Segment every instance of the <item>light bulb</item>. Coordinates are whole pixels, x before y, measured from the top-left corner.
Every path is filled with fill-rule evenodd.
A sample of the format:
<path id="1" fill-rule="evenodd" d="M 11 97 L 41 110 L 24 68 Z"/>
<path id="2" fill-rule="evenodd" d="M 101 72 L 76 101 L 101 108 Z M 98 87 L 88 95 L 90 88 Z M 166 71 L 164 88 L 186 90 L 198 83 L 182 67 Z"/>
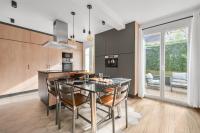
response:
<path id="1" fill-rule="evenodd" d="M 72 42 L 76 42 L 76 41 L 73 37 L 71 40 Z"/>
<path id="2" fill-rule="evenodd" d="M 90 34 L 88 34 L 87 39 L 87 41 L 93 41 L 93 36 Z"/>
<path id="3" fill-rule="evenodd" d="M 73 34 L 71 37 L 71 41 L 74 42 L 76 42 L 75 37 Z"/>

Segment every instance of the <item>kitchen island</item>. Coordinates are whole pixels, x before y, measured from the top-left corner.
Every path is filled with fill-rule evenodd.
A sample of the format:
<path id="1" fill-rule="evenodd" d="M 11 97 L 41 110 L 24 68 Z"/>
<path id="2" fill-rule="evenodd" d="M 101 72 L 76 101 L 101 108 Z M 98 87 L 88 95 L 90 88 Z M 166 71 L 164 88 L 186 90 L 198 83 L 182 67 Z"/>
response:
<path id="1" fill-rule="evenodd" d="M 48 100 L 48 90 L 46 82 L 46 79 L 54 80 L 55 79 L 70 77 L 75 76 L 81 76 L 85 74 L 89 74 L 83 70 L 73 71 L 69 71 L 53 70 L 49 70 L 47 71 L 38 71 L 38 85 L 39 95 L 42 102 L 46 105 L 52 106 L 55 105 L 56 101 L 55 97 L 54 97 L 50 95 L 49 96 L 49 101 Z M 49 103 L 48 105 L 48 101 Z"/>

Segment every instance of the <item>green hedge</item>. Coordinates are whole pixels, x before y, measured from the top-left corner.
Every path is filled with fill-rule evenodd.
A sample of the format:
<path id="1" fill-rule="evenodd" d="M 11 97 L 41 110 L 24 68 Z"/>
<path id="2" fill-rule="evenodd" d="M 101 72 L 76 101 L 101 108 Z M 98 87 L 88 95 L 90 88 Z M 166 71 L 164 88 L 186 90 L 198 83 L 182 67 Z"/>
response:
<path id="1" fill-rule="evenodd" d="M 169 43 L 165 45 L 165 70 L 168 71 L 168 72 L 170 76 L 170 72 L 186 72 L 187 70 L 187 43 L 185 42 L 180 42 L 176 43 Z M 156 45 L 155 46 L 151 45 L 152 46 L 146 47 L 146 71 L 148 72 L 159 71 L 160 65 L 160 46 Z"/>

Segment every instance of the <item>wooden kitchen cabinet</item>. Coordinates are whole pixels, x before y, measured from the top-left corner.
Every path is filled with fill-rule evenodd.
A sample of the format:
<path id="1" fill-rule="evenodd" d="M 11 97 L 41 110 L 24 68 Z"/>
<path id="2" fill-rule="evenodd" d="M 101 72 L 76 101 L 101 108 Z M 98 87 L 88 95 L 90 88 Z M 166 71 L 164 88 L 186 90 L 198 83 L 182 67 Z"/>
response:
<path id="1" fill-rule="evenodd" d="M 26 47 L 26 45 L 20 42 L 8 40 L 0 39 L 0 70 L 1 76 L 0 93 L 3 94 L 7 94 L 11 92 L 18 92 L 22 90 L 26 87 L 27 83 L 28 68 L 26 55 L 25 51 Z"/>
<path id="2" fill-rule="evenodd" d="M 46 70 L 48 69 L 49 59 L 48 61 L 49 55 L 47 49 L 41 46 L 33 44 L 20 42 L 16 41 L 1 39 L 0 40 L 0 71 L 1 75 L 0 94 L 5 94 L 14 93 L 36 89 L 38 88 L 38 70 Z"/>
<path id="3" fill-rule="evenodd" d="M 0 38 L 5 39 L 13 40 L 17 41 L 26 42 L 30 42 L 30 31 L 28 30 L 16 27 L 3 24 L 0 23 Z"/>
<path id="4" fill-rule="evenodd" d="M 47 42 L 48 41 L 52 41 L 53 40 L 53 36 L 48 35 L 46 34 L 42 34 L 37 32 L 31 31 L 30 36 L 30 42 L 32 43 L 41 45 Z"/>
<path id="5" fill-rule="evenodd" d="M 38 71 L 45 71 L 50 69 L 53 70 L 61 70 L 62 68 L 62 50 L 59 49 L 43 47 L 40 45 L 49 40 L 53 40 L 53 36 L 44 33 L 37 32 L 27 29 L 14 26 L 7 24 L 0 23 L 0 95 L 5 95 L 10 94 L 27 91 L 35 89 L 38 89 Z M 73 53 L 75 58 L 74 63 L 75 68 L 82 69 L 83 45 L 77 42 L 77 49 L 67 49 L 63 51 Z"/>
<path id="6" fill-rule="evenodd" d="M 49 69 L 52 70 L 61 70 L 62 68 L 62 51 L 58 49 L 54 48 L 44 48 L 48 50 L 48 61 Z"/>
<path id="7" fill-rule="evenodd" d="M 27 90 L 31 90 L 39 88 L 38 87 L 38 70 L 47 70 L 48 68 L 48 53 L 47 49 L 42 47 L 43 46 L 32 44 L 28 44 L 26 48 L 27 48 L 26 53 L 27 51 L 26 55 L 28 60 L 27 64 L 29 65 L 28 75 L 27 79 L 29 80 L 29 87 L 28 85 Z"/>

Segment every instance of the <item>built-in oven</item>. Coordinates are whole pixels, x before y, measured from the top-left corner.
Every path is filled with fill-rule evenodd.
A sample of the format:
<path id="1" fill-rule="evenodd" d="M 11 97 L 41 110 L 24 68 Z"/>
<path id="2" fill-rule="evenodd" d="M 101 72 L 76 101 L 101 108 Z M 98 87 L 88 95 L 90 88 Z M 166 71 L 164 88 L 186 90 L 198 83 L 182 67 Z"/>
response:
<path id="1" fill-rule="evenodd" d="M 118 55 L 108 55 L 110 56 L 105 56 L 105 67 L 118 67 Z"/>
<path id="2" fill-rule="evenodd" d="M 65 71 L 72 71 L 73 69 L 73 64 L 71 63 L 62 63 L 62 70 Z"/>
<path id="3" fill-rule="evenodd" d="M 63 51 L 62 56 L 62 70 L 65 71 L 72 71 L 73 69 L 73 54 L 71 53 L 64 53 Z"/>

